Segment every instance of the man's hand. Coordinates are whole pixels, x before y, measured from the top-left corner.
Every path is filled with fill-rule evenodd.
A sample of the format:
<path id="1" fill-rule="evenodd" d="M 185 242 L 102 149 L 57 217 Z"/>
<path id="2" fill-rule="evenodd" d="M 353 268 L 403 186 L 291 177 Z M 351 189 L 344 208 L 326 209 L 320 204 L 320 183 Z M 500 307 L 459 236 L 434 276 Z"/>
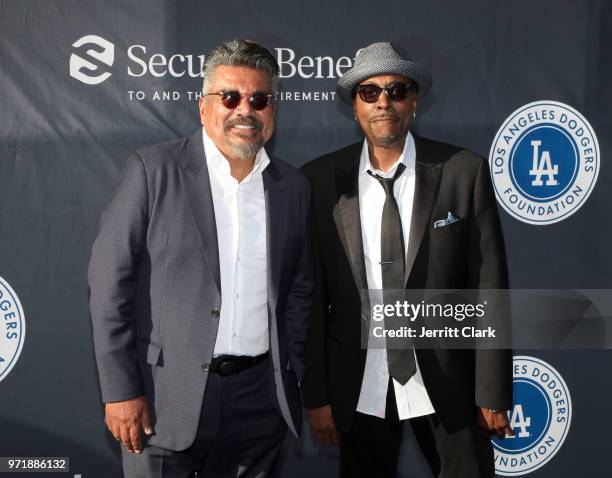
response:
<path id="1" fill-rule="evenodd" d="M 506 411 L 493 411 L 487 408 L 478 407 L 477 414 L 477 425 L 482 432 L 487 436 L 491 436 L 495 434 L 500 438 L 504 438 L 507 436 L 514 436 L 515 434 L 509 423 Z"/>
<path id="2" fill-rule="evenodd" d="M 331 405 L 326 405 L 322 407 L 313 409 L 309 409 L 308 414 L 309 421 L 312 432 L 317 441 L 324 445 L 333 445 L 339 448 L 340 444 L 340 435 L 335 425 L 332 415 Z"/>
<path id="3" fill-rule="evenodd" d="M 105 403 L 105 422 L 108 428 L 116 439 L 124 444 L 129 451 L 135 453 L 142 453 L 140 430 L 143 430 L 147 435 L 151 435 L 153 432 L 149 410 L 147 401 L 145 396 L 140 396 L 133 399 L 119 402 Z"/>

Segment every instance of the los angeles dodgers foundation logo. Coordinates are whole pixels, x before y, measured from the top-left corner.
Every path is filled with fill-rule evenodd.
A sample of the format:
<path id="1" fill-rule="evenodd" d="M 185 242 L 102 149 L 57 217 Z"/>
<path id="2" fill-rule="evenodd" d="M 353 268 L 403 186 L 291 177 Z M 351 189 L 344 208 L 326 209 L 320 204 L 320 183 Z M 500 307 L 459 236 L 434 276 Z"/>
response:
<path id="1" fill-rule="evenodd" d="M 537 358 L 526 356 L 515 356 L 513 361 L 514 371 L 514 405 L 509 415 L 510 424 L 516 436 L 503 439 L 496 438 L 492 439 L 494 449 L 496 474 L 504 476 L 515 476 L 527 474 L 543 466 L 559 451 L 569 431 L 572 415 L 572 402 L 567 385 L 559 373 L 549 364 Z"/>
<path id="2" fill-rule="evenodd" d="M 498 201 L 510 215 L 524 222 L 539 225 L 551 224 L 563 220 L 578 210 L 586 201 L 595 186 L 599 171 L 600 157 L 598 141 L 590 124 L 578 111 L 562 103 L 551 101 L 538 101 L 523 106 L 509 116 L 498 131 L 490 151 L 489 159 L 492 178 Z"/>
<path id="3" fill-rule="evenodd" d="M 0 276 L 0 316 L 1 320 L 0 351 L 0 381 L 2 381 L 9 373 L 19 358 L 23 345 L 25 337 L 25 319 L 22 307 L 16 294 L 7 282 Z"/>

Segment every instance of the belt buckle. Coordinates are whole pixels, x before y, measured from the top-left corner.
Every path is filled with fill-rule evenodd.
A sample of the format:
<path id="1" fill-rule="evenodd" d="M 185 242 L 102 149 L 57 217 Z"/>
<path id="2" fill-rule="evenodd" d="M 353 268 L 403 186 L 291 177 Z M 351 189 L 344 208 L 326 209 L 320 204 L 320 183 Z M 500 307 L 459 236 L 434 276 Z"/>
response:
<path id="1" fill-rule="evenodd" d="M 221 362 L 218 367 L 218 371 L 217 371 L 219 376 L 223 377 L 234 374 L 233 373 L 232 368 L 232 362 L 234 361 L 227 360 L 222 362 Z"/>

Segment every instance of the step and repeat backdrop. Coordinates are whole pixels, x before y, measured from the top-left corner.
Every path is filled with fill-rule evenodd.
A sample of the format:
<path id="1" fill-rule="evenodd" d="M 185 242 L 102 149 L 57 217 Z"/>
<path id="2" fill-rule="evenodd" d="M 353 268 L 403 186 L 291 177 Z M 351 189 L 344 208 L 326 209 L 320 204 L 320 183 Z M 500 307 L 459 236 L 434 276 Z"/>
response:
<path id="1" fill-rule="evenodd" d="M 0 456 L 69 457 L 70 477 L 121 477 L 119 446 L 105 429 L 95 366 L 87 299 L 86 269 L 101 210 L 107 202 L 129 153 L 142 146 L 193 134 L 200 127 L 197 109 L 201 65 L 208 50 L 223 40 L 240 37 L 262 42 L 276 56 L 282 72 L 276 131 L 268 149 L 296 166 L 360 138 L 352 112 L 335 93 L 335 81 L 352 66 L 359 49 L 375 41 L 391 41 L 432 72 L 435 85 L 421 104 L 414 128 L 420 135 L 462 146 L 489 158 L 506 242 L 512 288 L 524 289 L 612 289 L 612 223 L 610 218 L 612 127 L 612 44 L 610 1 L 385 1 L 160 1 L 1 0 L 0 13 Z M 497 473 L 501 476 L 560 477 L 611 477 L 608 413 L 612 387 L 612 353 L 604 346 L 590 350 L 515 350 L 515 404 L 510 417 L 517 438 L 494 442 Z M 317 446 L 305 427 L 302 440 L 287 438 L 283 477 L 338 476 L 338 451 Z M 407 428 L 400 470 L 401 478 L 430 476 Z M 516 164 L 518 156 L 531 158 L 527 168 Z"/>

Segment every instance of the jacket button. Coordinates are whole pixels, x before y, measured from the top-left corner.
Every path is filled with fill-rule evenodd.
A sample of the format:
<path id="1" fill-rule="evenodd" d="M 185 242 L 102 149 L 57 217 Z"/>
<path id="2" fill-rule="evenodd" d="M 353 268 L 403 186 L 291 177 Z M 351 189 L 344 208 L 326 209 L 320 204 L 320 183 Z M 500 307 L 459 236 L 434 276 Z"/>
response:
<path id="1" fill-rule="evenodd" d="M 220 310 L 217 308 L 213 308 L 211 311 L 211 315 L 215 318 L 219 318 L 220 316 Z"/>
<path id="2" fill-rule="evenodd" d="M 204 363 L 206 364 L 203 364 L 201 368 L 204 373 L 208 373 L 210 369 L 210 365 L 208 363 Z"/>

